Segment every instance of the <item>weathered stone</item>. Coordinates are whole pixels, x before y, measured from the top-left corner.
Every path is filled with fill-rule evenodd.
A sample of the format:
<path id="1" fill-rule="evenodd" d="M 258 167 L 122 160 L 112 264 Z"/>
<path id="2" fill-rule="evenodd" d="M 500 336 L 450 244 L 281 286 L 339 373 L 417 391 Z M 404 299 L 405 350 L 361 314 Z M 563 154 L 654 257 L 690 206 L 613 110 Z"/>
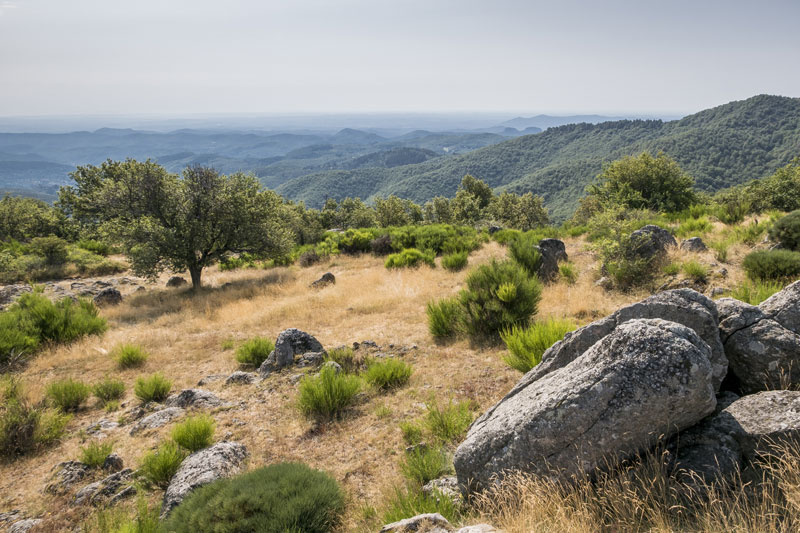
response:
<path id="1" fill-rule="evenodd" d="M 75 485 L 91 473 L 91 468 L 87 465 L 78 461 L 67 461 L 58 464 L 54 469 L 54 473 L 51 477 L 51 479 L 45 487 L 44 492 L 51 494 L 63 494 L 69 491 Z"/>
<path id="2" fill-rule="evenodd" d="M 171 395 L 165 400 L 164 404 L 169 407 L 190 408 L 206 409 L 220 406 L 224 403 L 212 392 L 202 389 L 185 389 L 179 393 Z"/>
<path id="3" fill-rule="evenodd" d="M 161 427 L 184 414 L 184 409 L 176 407 L 169 407 L 157 411 L 144 417 L 135 424 L 130 431 L 130 435 L 134 435 L 148 429 L 153 429 Z"/>
<path id="4" fill-rule="evenodd" d="M 308 352 L 299 357 L 296 364 L 297 367 L 314 367 L 322 365 L 324 361 L 325 353 L 323 352 Z"/>
<path id="5" fill-rule="evenodd" d="M 631 233 L 632 248 L 630 252 L 632 257 L 636 258 L 649 259 L 659 256 L 664 256 L 668 248 L 678 246 L 675 238 L 666 230 L 656 225 L 647 225 Z"/>
<path id="6" fill-rule="evenodd" d="M 14 523 L 11 525 L 7 531 L 7 533 L 26 533 L 42 522 L 42 519 L 25 519 Z"/>
<path id="7" fill-rule="evenodd" d="M 422 488 L 423 493 L 436 498 L 442 497 L 447 498 L 456 505 L 460 505 L 462 501 L 462 491 L 456 476 L 447 476 L 432 480 L 425 484 Z"/>
<path id="8" fill-rule="evenodd" d="M 271 372 L 276 371 L 293 364 L 295 355 L 304 354 L 310 352 L 324 352 L 324 348 L 319 341 L 307 333 L 295 328 L 291 328 L 283 331 L 279 334 L 275 344 L 275 348 L 259 368 L 259 372 L 265 377 Z"/>
<path id="9" fill-rule="evenodd" d="M 76 495 L 74 501 L 75 505 L 91 504 L 95 505 L 106 503 L 113 498 L 122 499 L 118 497 L 123 490 L 129 494 L 135 493 L 125 489 L 131 486 L 133 479 L 133 470 L 129 469 L 125 469 L 108 476 L 102 480 L 88 485 L 80 490 Z"/>
<path id="10" fill-rule="evenodd" d="M 335 277 L 332 273 L 328 272 L 323 274 L 321 278 L 311 283 L 309 287 L 317 289 L 323 288 L 329 285 L 335 284 L 336 280 L 335 281 Z"/>
<path id="11" fill-rule="evenodd" d="M 501 226 L 493 225 L 492 225 L 488 227 L 488 231 L 489 235 L 492 235 L 503 229 Z"/>
<path id="12" fill-rule="evenodd" d="M 536 274 L 540 280 L 547 282 L 557 279 L 559 272 L 558 262 L 569 260 L 568 259 L 564 242 L 557 239 L 542 239 L 536 247 L 541 255 L 541 262 Z"/>
<path id="13" fill-rule="evenodd" d="M 14 302 L 23 294 L 32 292 L 32 286 L 25 284 L 13 284 L 0 287 L 0 310 L 3 310 Z"/>
<path id="14" fill-rule="evenodd" d="M 613 289 L 613 281 L 609 276 L 604 276 L 595 281 L 595 286 L 598 286 L 608 291 Z"/>
<path id="15" fill-rule="evenodd" d="M 95 305 L 100 306 L 119 305 L 122 301 L 122 296 L 119 290 L 112 287 L 103 289 L 94 296 L 93 301 Z"/>
<path id="16" fill-rule="evenodd" d="M 257 375 L 253 373 L 241 371 L 236 371 L 229 376 L 225 381 L 225 385 L 238 384 L 250 384 L 254 382 L 258 379 Z"/>
<path id="17" fill-rule="evenodd" d="M 166 287 L 171 288 L 181 287 L 187 285 L 188 283 L 186 279 L 182 277 L 178 276 L 173 276 L 166 282 Z"/>
<path id="18" fill-rule="evenodd" d="M 707 251 L 707 247 L 706 246 L 700 237 L 693 237 L 688 239 L 683 240 L 680 244 L 680 249 L 686 251 L 693 252 L 697 253 Z"/>
<path id="19" fill-rule="evenodd" d="M 796 334 L 800 334 L 800 280 L 793 283 L 764 301 L 758 306 L 765 316 L 777 322 L 782 326 Z"/>
<path id="20" fill-rule="evenodd" d="M 429 513 L 419 515 L 382 526 L 380 533 L 387 533 L 425 532 L 428 533 L 452 532 L 453 528 L 449 522 L 439 513 Z"/>
<path id="21" fill-rule="evenodd" d="M 496 529 L 495 527 L 488 524 L 478 524 L 464 527 L 456 531 L 456 533 L 502 533 L 501 531 Z"/>
<path id="22" fill-rule="evenodd" d="M 124 466 L 123 460 L 120 456 L 115 453 L 110 453 L 106 458 L 102 466 L 102 469 L 108 472 L 117 472 L 122 470 Z"/>
<path id="23" fill-rule="evenodd" d="M 720 413 L 717 418 L 729 419 L 729 425 L 732 429 L 732 433 L 740 445 L 744 458 L 752 461 L 763 455 L 774 451 L 774 446 L 784 443 L 800 443 L 800 391 L 765 391 L 739 398 Z"/>
<path id="24" fill-rule="evenodd" d="M 487 486 L 508 470 L 520 470 L 540 475 L 568 478 L 577 474 L 589 474 L 608 461 L 626 457 L 649 448 L 662 436 L 668 437 L 695 424 L 713 411 L 716 404 L 711 349 L 692 329 L 676 323 L 657 319 L 633 319 L 622 324 L 567 365 L 553 370 L 530 386 L 518 387 L 476 421 L 471 427 L 465 440 L 457 449 L 454 460 L 459 483 L 470 488 Z"/>
<path id="25" fill-rule="evenodd" d="M 166 517 L 190 492 L 199 487 L 222 478 L 230 477 L 238 472 L 248 455 L 246 447 L 240 443 L 224 441 L 194 453 L 185 459 L 171 481 L 164 496 L 161 513 L 162 518 Z"/>
<path id="26" fill-rule="evenodd" d="M 322 366 L 320 370 L 321 371 L 326 368 L 329 368 L 333 370 L 335 374 L 339 374 L 343 372 L 343 370 L 340 364 L 334 361 L 326 361 Z"/>

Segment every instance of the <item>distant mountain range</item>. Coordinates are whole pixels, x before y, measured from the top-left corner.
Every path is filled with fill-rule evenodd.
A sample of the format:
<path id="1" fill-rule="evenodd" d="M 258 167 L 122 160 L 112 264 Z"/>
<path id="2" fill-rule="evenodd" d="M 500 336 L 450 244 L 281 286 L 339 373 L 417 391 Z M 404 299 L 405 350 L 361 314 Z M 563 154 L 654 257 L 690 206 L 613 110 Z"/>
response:
<path id="1" fill-rule="evenodd" d="M 620 120 L 594 124 L 584 123 L 550 127 L 540 134 L 522 136 L 453 157 L 431 159 L 425 162 L 389 168 L 367 168 L 319 172 L 289 180 L 276 189 L 290 198 L 303 200 L 312 206 L 319 206 L 329 197 L 358 196 L 365 199 L 392 194 L 422 202 L 438 195 L 451 196 L 455 193 L 462 177 L 468 173 L 486 181 L 496 190 L 529 191 L 542 195 L 555 220 L 570 217 L 586 187 L 601 170 L 603 163 L 647 150 L 654 152 L 663 151 L 677 160 L 684 169 L 696 178 L 699 190 L 712 191 L 768 175 L 800 155 L 800 98 L 761 95 L 746 100 L 733 102 L 673 121 L 649 120 Z M 525 127 L 530 119 L 513 119 L 510 123 Z"/>

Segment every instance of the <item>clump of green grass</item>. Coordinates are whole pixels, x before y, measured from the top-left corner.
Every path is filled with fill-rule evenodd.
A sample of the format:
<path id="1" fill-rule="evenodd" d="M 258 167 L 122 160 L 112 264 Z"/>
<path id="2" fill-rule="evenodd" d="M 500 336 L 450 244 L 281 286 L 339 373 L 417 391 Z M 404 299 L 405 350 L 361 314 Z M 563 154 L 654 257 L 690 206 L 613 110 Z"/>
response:
<path id="1" fill-rule="evenodd" d="M 712 224 L 705 215 L 699 218 L 691 218 L 680 224 L 676 231 L 676 236 L 683 238 L 691 236 L 701 236 L 714 229 Z"/>
<path id="2" fill-rule="evenodd" d="M 762 281 L 773 280 L 792 280 L 800 276 L 800 252 L 796 252 L 787 250 L 773 250 L 769 251 L 758 251 L 752 252 L 744 258 L 743 265 L 745 271 L 749 279 Z"/>
<path id="3" fill-rule="evenodd" d="M 226 338 L 228 339 L 224 339 L 221 343 L 221 349 L 225 351 L 233 349 L 235 345 L 234 339 L 230 338 Z"/>
<path id="4" fill-rule="evenodd" d="M 370 364 L 364 376 L 368 383 L 378 389 L 383 390 L 387 390 L 405 385 L 413 372 L 413 366 L 397 359 L 388 359 L 384 361 L 377 361 Z"/>
<path id="5" fill-rule="evenodd" d="M 551 346 L 563 338 L 565 334 L 576 329 L 576 325 L 573 321 L 566 319 L 548 319 L 537 323 L 526 328 L 515 326 L 502 332 L 501 337 L 510 352 L 502 358 L 509 366 L 521 372 L 526 373 L 541 362 L 542 355 Z"/>
<path id="6" fill-rule="evenodd" d="M 681 264 L 677 262 L 670 262 L 663 266 L 662 270 L 665 275 L 673 276 L 678 274 L 681 269 Z"/>
<path id="7" fill-rule="evenodd" d="M 29 403 L 22 384 L 18 379 L 11 377 L 0 377 L 0 425 L 0 456 L 12 459 L 22 455 L 34 452 L 59 440 L 63 435 L 67 424 L 71 419 L 71 415 L 67 415 L 53 409 L 46 409 L 40 406 L 33 406 Z"/>
<path id="8" fill-rule="evenodd" d="M 429 494 L 422 491 L 420 487 L 416 485 L 402 487 L 396 487 L 391 498 L 382 505 L 380 514 L 382 523 L 391 523 L 421 514 L 438 513 L 451 522 L 456 522 L 461 515 L 460 509 L 452 499 L 436 493 Z"/>
<path id="9" fill-rule="evenodd" d="M 461 439 L 466 433 L 467 429 L 472 422 L 473 416 L 470 408 L 471 404 L 469 401 L 452 402 L 452 398 L 445 406 L 440 406 L 437 401 L 434 399 L 426 404 L 427 412 L 423 420 L 423 424 L 432 436 L 442 442 L 446 443 L 455 442 Z"/>
<path id="10" fill-rule="evenodd" d="M 134 389 L 135 394 L 143 403 L 152 402 L 161 402 L 167 398 L 173 384 L 161 374 L 157 373 L 147 377 L 143 377 L 137 378 Z"/>
<path id="11" fill-rule="evenodd" d="M 141 497 L 137 502 L 135 515 L 131 516 L 122 507 L 114 507 L 97 511 L 90 520 L 86 521 L 80 531 L 88 533 L 165 533 L 160 519 L 160 509 L 158 505 L 149 506 L 146 498 Z"/>
<path id="12" fill-rule="evenodd" d="M 264 337 L 254 337 L 243 344 L 236 350 L 236 360 L 242 367 L 257 368 L 266 360 L 275 347 L 273 341 Z"/>
<path id="13" fill-rule="evenodd" d="M 344 410 L 355 402 L 356 397 L 361 389 L 361 381 L 359 377 L 337 372 L 331 367 L 323 367 L 317 376 L 306 377 L 301 381 L 299 389 L 298 406 L 300 410 L 305 416 L 326 419 L 331 419 L 340 417 Z"/>
<path id="14" fill-rule="evenodd" d="M 103 443 L 91 442 L 86 446 L 81 448 L 80 462 L 92 468 L 101 468 L 113 449 L 113 444 L 110 442 Z"/>
<path id="15" fill-rule="evenodd" d="M 46 395 L 53 404 L 63 412 L 77 411 L 89 397 L 91 393 L 91 388 L 82 382 L 69 378 L 51 383 L 47 386 Z"/>
<path id="16" fill-rule="evenodd" d="M 147 360 L 149 355 L 141 346 L 133 344 L 127 343 L 116 346 L 112 351 L 111 355 L 120 369 L 127 369 L 141 367 Z"/>
<path id="17" fill-rule="evenodd" d="M 728 263 L 729 251 L 730 243 L 725 240 L 721 240 L 717 241 L 709 242 L 708 246 L 713 252 L 716 260 L 722 263 Z"/>
<path id="18" fill-rule="evenodd" d="M 509 252 L 513 260 L 523 268 L 531 277 L 536 276 L 542 260 L 541 255 L 537 248 L 538 242 L 537 237 L 530 233 L 522 233 L 510 242 L 509 247 Z"/>
<path id="19" fill-rule="evenodd" d="M 421 443 L 423 439 L 423 429 L 419 423 L 415 421 L 402 421 L 399 425 L 405 444 L 413 445 Z"/>
<path id="20" fill-rule="evenodd" d="M 107 412 L 113 412 L 119 409 L 121 404 L 118 400 L 113 400 L 106 402 L 104 405 L 104 410 Z"/>
<path id="21" fill-rule="evenodd" d="M 578 276 L 578 272 L 577 268 L 573 263 L 569 262 L 564 262 L 559 264 L 559 273 L 561 278 L 565 281 L 567 285 L 573 285 L 577 282 Z"/>
<path id="22" fill-rule="evenodd" d="M 785 284 L 780 281 L 745 281 L 733 289 L 730 294 L 731 297 L 751 305 L 758 305 L 770 297 L 784 288 Z"/>
<path id="23" fill-rule="evenodd" d="M 197 415 L 188 418 L 174 427 L 171 434 L 173 440 L 179 445 L 190 452 L 194 452 L 206 448 L 212 444 L 215 427 L 215 421 L 209 415 Z"/>
<path id="24" fill-rule="evenodd" d="M 379 405 L 375 410 L 375 416 L 380 419 L 386 419 L 391 417 L 393 413 L 392 409 L 385 405 Z"/>
<path id="25" fill-rule="evenodd" d="M 388 256 L 385 262 L 385 267 L 390 269 L 394 268 L 417 267 L 423 264 L 427 265 L 431 267 L 435 267 L 435 253 L 427 251 L 423 252 L 415 248 L 407 248 L 398 253 L 392 254 Z"/>
<path id="26" fill-rule="evenodd" d="M 696 282 L 705 283 L 710 275 L 710 268 L 704 265 L 695 260 L 691 260 L 684 263 L 681 268 L 684 274 Z"/>
<path id="27" fill-rule="evenodd" d="M 450 271 L 459 271 L 466 267 L 468 260 L 468 251 L 463 251 L 461 252 L 457 252 L 443 256 L 441 261 L 444 268 Z"/>
<path id="28" fill-rule="evenodd" d="M 123 397 L 125 390 L 125 385 L 123 381 L 110 378 L 105 378 L 104 380 L 97 383 L 91 388 L 94 394 L 101 402 L 104 406 L 112 401 L 121 399 Z"/>
<path id="29" fill-rule="evenodd" d="M 173 441 L 166 441 L 160 445 L 156 451 L 147 453 L 142 459 L 138 474 L 149 484 L 161 488 L 166 488 L 179 468 L 187 453 Z"/>
<path id="30" fill-rule="evenodd" d="M 403 475 L 408 479 L 423 485 L 432 480 L 453 472 L 451 459 L 444 449 L 437 447 L 432 447 L 424 445 L 419 445 L 406 452 L 404 460 L 400 463 L 400 469 Z"/>
<path id="31" fill-rule="evenodd" d="M 426 311 L 429 331 L 436 341 L 441 341 L 451 339 L 457 336 L 462 330 L 463 311 L 458 298 L 446 298 L 435 302 L 429 302 L 426 307 Z"/>

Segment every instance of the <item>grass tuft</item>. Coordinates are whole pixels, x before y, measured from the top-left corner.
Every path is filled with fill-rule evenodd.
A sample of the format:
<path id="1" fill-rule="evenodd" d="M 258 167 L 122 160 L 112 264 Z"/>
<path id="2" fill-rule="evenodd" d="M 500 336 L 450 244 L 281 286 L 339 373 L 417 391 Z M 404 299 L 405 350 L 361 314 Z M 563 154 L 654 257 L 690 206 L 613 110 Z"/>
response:
<path id="1" fill-rule="evenodd" d="M 119 368 L 126 369 L 141 367 L 146 361 L 149 355 L 142 347 L 134 344 L 121 344 L 114 348 L 111 355 Z"/>
<path id="2" fill-rule="evenodd" d="M 274 349 L 274 342 L 268 338 L 260 337 L 255 337 L 242 344 L 236 351 L 236 360 L 241 366 L 249 368 L 258 368 L 268 357 Z"/>
<path id="3" fill-rule="evenodd" d="M 369 365 L 364 377 L 369 384 L 380 390 L 387 390 L 405 385 L 409 380 L 414 369 L 411 365 L 397 359 L 388 359 L 384 361 L 376 361 Z"/>
<path id="4" fill-rule="evenodd" d="M 502 358 L 509 366 L 521 372 L 526 373 L 540 363 L 543 354 L 548 348 L 563 338 L 565 334 L 576 329 L 576 324 L 570 320 L 549 319 L 535 324 L 526 328 L 516 326 L 502 332 L 501 337 L 510 352 Z"/>
<path id="5" fill-rule="evenodd" d="M 151 402 L 161 402 L 167 398 L 173 384 L 161 374 L 157 373 L 147 377 L 141 377 L 136 379 L 134 390 L 135 395 L 144 403 Z"/>
<path id="6" fill-rule="evenodd" d="M 213 442 L 213 436 L 215 428 L 215 423 L 214 419 L 207 415 L 197 415 L 188 418 L 174 427 L 171 434 L 172 438 L 178 445 L 192 453 L 210 446 Z"/>
<path id="7" fill-rule="evenodd" d="M 105 406 L 112 401 L 121 399 L 123 397 L 125 390 L 125 385 L 123 381 L 110 378 L 105 378 L 104 380 L 97 383 L 91 388 L 94 394 L 101 402 Z"/>
<path id="8" fill-rule="evenodd" d="M 89 397 L 91 393 L 91 388 L 83 382 L 73 380 L 70 378 L 54 382 L 47 386 L 46 393 L 49 400 L 59 409 L 63 412 L 77 411 Z"/>
<path id="9" fill-rule="evenodd" d="M 305 416 L 326 419 L 331 419 L 340 417 L 345 409 L 354 403 L 357 395 L 361 389 L 361 378 L 349 375 L 343 372 L 338 373 L 331 367 L 323 367 L 318 375 L 303 378 L 299 388 L 298 407 Z"/>
<path id="10" fill-rule="evenodd" d="M 149 484 L 164 489 L 168 486 L 172 478 L 179 468 L 179 466 L 188 454 L 173 441 L 166 441 L 159 446 L 157 450 L 148 453 L 142 458 L 139 470 L 139 475 Z"/>
<path id="11" fill-rule="evenodd" d="M 81 448 L 80 462 L 92 468 L 101 468 L 105 462 L 107 458 L 111 453 L 113 449 L 113 444 L 110 442 L 105 443 L 91 442 L 86 446 Z"/>

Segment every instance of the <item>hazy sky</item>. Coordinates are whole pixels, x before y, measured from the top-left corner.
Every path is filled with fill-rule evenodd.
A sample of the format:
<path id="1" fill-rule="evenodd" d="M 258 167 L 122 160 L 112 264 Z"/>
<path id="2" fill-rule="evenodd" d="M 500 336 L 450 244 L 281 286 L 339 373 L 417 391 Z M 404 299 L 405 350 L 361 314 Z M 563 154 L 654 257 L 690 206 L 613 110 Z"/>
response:
<path id="1" fill-rule="evenodd" d="M 721 1 L 647 0 L 285 0 L 0 0 L 0 115 L 285 112 L 420 111 L 478 111 L 684 113 L 762 93 L 800 96 L 800 0 Z"/>

